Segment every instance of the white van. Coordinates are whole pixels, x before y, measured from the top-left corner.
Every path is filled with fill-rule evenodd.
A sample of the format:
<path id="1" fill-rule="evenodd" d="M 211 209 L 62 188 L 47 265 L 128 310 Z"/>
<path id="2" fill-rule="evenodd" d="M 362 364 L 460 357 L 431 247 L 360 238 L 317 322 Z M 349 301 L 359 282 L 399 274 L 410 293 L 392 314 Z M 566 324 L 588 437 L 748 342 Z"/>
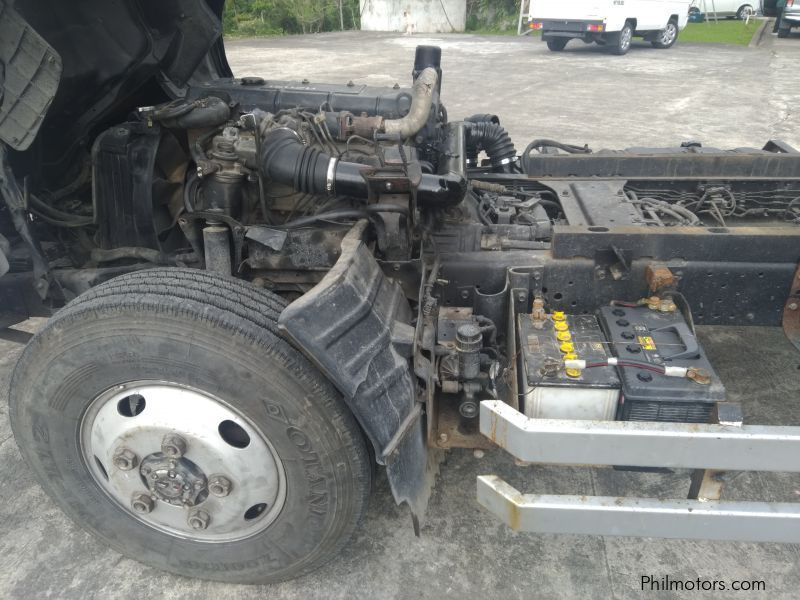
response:
<path id="1" fill-rule="evenodd" d="M 621 55 L 628 52 L 633 37 L 642 37 L 657 48 L 669 48 L 675 43 L 679 32 L 687 25 L 690 0 L 532 0 L 529 16 L 529 26 L 531 30 L 541 30 L 543 39 L 551 51 L 562 51 L 570 39 L 580 39 L 587 43 L 595 42 L 608 47 L 612 53 Z"/>

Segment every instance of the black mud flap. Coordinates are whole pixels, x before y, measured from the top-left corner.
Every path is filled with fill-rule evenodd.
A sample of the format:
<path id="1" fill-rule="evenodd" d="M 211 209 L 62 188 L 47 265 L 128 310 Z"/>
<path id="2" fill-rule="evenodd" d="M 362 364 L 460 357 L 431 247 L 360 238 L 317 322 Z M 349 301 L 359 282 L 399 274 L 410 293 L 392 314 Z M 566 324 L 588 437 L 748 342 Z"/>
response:
<path id="1" fill-rule="evenodd" d="M 62 71 L 61 58 L 47 42 L 31 28 L 25 20 L 10 6 L 10 2 L 0 0 L 0 139 L 14 149 L 20 151 L 26 150 L 33 141 L 57 91 Z"/>
<path id="2" fill-rule="evenodd" d="M 425 510 L 435 474 L 436 460 L 429 460 L 425 439 L 422 404 L 418 402 L 416 385 L 410 364 L 414 338 L 411 309 L 399 285 L 385 276 L 362 239 L 367 222 L 360 222 L 342 239 L 340 259 L 318 285 L 286 308 L 280 316 L 279 325 L 298 348 L 308 356 L 340 391 L 374 446 L 378 463 L 385 465 L 394 497 L 398 504 L 405 502 L 410 506 L 416 527 Z"/>

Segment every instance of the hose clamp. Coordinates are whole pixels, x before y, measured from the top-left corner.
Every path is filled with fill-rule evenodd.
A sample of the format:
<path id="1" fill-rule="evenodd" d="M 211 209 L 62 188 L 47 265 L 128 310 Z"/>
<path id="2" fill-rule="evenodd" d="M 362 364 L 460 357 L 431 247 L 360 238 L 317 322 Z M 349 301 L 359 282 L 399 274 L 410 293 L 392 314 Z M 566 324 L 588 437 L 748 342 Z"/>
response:
<path id="1" fill-rule="evenodd" d="M 329 195 L 333 195 L 334 191 L 335 183 L 335 173 L 338 159 L 332 157 L 329 162 L 327 171 L 326 182 L 326 191 Z"/>
<path id="2" fill-rule="evenodd" d="M 496 164 L 501 165 L 505 165 L 513 163 L 517 159 L 513 158 L 506 158 L 501 160 Z"/>

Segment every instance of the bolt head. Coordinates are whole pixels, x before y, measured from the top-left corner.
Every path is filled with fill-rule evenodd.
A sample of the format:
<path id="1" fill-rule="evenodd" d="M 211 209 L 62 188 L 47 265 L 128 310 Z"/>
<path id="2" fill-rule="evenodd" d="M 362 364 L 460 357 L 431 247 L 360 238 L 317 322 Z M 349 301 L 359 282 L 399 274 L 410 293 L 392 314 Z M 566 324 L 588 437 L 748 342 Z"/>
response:
<path id="1" fill-rule="evenodd" d="M 155 508 L 155 502 L 150 495 L 143 493 L 136 493 L 132 498 L 131 505 L 133 510 L 138 513 L 145 514 L 149 513 Z"/>
<path id="2" fill-rule="evenodd" d="M 125 471 L 131 470 L 137 466 L 139 462 L 137 455 L 131 450 L 123 447 L 116 450 L 112 459 L 112 462 L 116 468 Z"/>
<path id="3" fill-rule="evenodd" d="M 794 302 L 793 302 L 788 305 L 789 310 L 795 311 L 798 310 L 798 304 Z"/>
<path id="4" fill-rule="evenodd" d="M 226 477 L 222 475 L 213 475 L 209 478 L 208 485 L 208 489 L 210 493 L 218 497 L 225 497 L 230 494 L 232 487 L 231 481 Z"/>
<path id="5" fill-rule="evenodd" d="M 187 445 L 185 440 L 180 436 L 173 434 L 168 434 L 163 438 L 161 446 L 163 454 L 168 457 L 177 459 L 181 457 L 185 454 Z"/>
<path id="6" fill-rule="evenodd" d="M 440 433 L 439 437 L 439 441 L 442 443 L 446 443 L 448 441 L 449 437 L 446 433 Z"/>
<path id="7" fill-rule="evenodd" d="M 197 509 L 190 512 L 187 521 L 190 526 L 191 527 L 196 530 L 205 530 L 209 526 L 211 519 L 210 515 L 204 510 Z"/>

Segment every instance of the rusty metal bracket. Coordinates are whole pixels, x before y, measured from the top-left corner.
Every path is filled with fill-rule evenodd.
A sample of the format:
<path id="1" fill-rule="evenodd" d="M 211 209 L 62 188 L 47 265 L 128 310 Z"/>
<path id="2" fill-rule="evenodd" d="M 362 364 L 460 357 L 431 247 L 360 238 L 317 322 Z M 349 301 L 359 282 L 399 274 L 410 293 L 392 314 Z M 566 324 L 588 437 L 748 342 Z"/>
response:
<path id="1" fill-rule="evenodd" d="M 677 279 L 670 269 L 666 265 L 659 263 L 651 263 L 646 268 L 646 278 L 651 294 L 657 294 L 663 289 L 673 289 L 677 284 Z"/>
<path id="2" fill-rule="evenodd" d="M 782 322 L 784 333 L 792 344 L 800 351 L 800 264 L 794 275 L 789 296 L 785 305 Z"/>

